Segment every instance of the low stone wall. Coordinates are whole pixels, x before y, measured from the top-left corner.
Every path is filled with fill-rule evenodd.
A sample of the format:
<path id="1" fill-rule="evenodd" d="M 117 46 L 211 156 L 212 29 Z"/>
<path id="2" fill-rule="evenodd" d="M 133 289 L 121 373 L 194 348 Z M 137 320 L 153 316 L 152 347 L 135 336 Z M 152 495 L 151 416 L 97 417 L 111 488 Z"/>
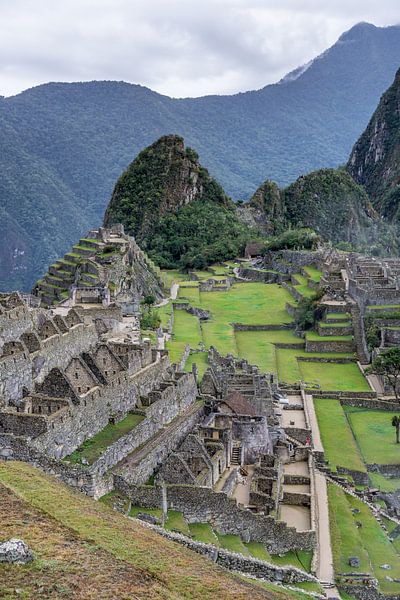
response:
<path id="1" fill-rule="evenodd" d="M 0 435 L 0 459 L 7 460 L 17 460 L 26 462 L 50 475 L 54 476 L 61 481 L 69 486 L 97 499 L 112 490 L 113 485 L 113 479 L 111 475 L 105 476 L 100 476 L 83 467 L 50 458 L 30 446 L 24 438 L 20 438 L 12 435 Z"/>
<path id="2" fill-rule="evenodd" d="M 379 473 L 389 478 L 400 478 L 400 464 L 367 464 L 367 471 L 372 472 Z"/>
<path id="3" fill-rule="evenodd" d="M 347 593 L 351 597 L 355 598 L 358 600 L 400 600 L 400 595 L 385 595 L 379 592 L 375 587 L 371 586 L 367 586 L 360 582 L 360 585 L 340 585 L 340 591 Z"/>
<path id="4" fill-rule="evenodd" d="M 275 273 L 271 271 L 264 270 L 258 269 L 252 269 L 240 267 L 238 271 L 238 276 L 242 278 L 247 279 L 251 281 L 269 283 L 279 283 L 283 276 L 279 273 Z"/>
<path id="5" fill-rule="evenodd" d="M 346 364 L 356 362 L 357 359 L 355 357 L 351 358 L 352 357 L 344 358 L 331 358 L 325 357 L 305 356 L 299 356 L 296 360 L 304 362 L 327 363 Z"/>
<path id="6" fill-rule="evenodd" d="M 334 324 L 330 324 L 330 327 L 324 327 L 320 325 L 318 327 L 318 334 L 321 336 L 338 336 L 342 335 L 344 336 L 353 335 L 353 328 L 352 326 L 344 327 L 335 327 Z"/>
<path id="7" fill-rule="evenodd" d="M 306 444 L 307 440 L 312 438 L 311 437 L 311 430 L 309 429 L 305 429 L 293 427 L 284 427 L 285 433 L 296 440 L 302 444 Z"/>
<path id="8" fill-rule="evenodd" d="M 379 410 L 392 411 L 398 409 L 398 402 L 393 401 L 393 402 L 378 400 L 380 399 L 356 398 L 346 398 L 348 399 L 341 398 L 341 404 L 355 407 L 364 408 L 372 410 Z"/>
<path id="9" fill-rule="evenodd" d="M 182 485 L 166 485 L 165 489 L 166 501 L 168 508 L 180 511 L 189 523 L 200 522 L 208 522 L 217 530 L 222 533 L 239 535 L 244 542 L 255 541 L 265 544 L 271 553 L 278 554 L 298 549 L 310 550 L 315 547 L 316 540 L 315 531 L 299 532 L 282 521 L 276 521 L 273 517 L 257 514 L 237 506 L 236 500 L 229 498 L 224 493 L 217 493 L 208 488 Z M 147 486 L 136 486 L 128 485 L 121 477 L 115 477 L 115 487 L 128 496 L 134 505 L 147 507 L 162 508 L 162 488 L 158 493 Z"/>
<path id="10" fill-rule="evenodd" d="M 113 444 L 107 448 L 98 460 L 91 466 L 91 470 L 99 475 L 103 474 L 148 440 L 154 435 L 165 425 L 178 415 L 180 411 L 188 406 L 186 402 L 182 404 L 180 396 L 177 397 L 175 387 L 172 394 L 166 394 L 148 408 L 146 412 L 146 418 L 127 434 L 119 439 Z M 196 390 L 192 389 L 191 401 L 194 401 L 196 396 Z"/>
<path id="11" fill-rule="evenodd" d="M 331 340 L 327 339 L 322 341 L 306 340 L 306 352 L 327 353 L 331 352 L 340 353 L 347 353 L 354 352 L 355 349 L 354 340 L 344 341 L 337 341 Z"/>
<path id="12" fill-rule="evenodd" d="M 225 482 L 223 486 L 221 491 L 227 495 L 228 496 L 230 496 L 233 492 L 236 486 L 238 478 L 238 469 L 235 469 L 230 473 Z"/>
<path id="13" fill-rule="evenodd" d="M 303 485 L 309 485 L 310 483 L 310 477 L 305 475 L 295 474 L 284 474 L 284 484 Z"/>
<path id="14" fill-rule="evenodd" d="M 369 479 L 368 474 L 358 471 L 352 470 L 344 467 L 336 466 L 336 470 L 339 475 L 347 475 L 351 476 L 356 486 L 357 485 L 361 485 L 368 486 L 369 484 Z"/>
<path id="15" fill-rule="evenodd" d="M 300 506 L 311 506 L 311 494 L 305 493 L 285 492 L 284 490 L 283 496 L 282 503 L 289 505 Z"/>
<path id="16" fill-rule="evenodd" d="M 377 399 L 377 393 L 371 390 L 370 392 L 366 391 L 354 392 L 348 391 L 326 390 L 322 390 L 311 388 L 306 388 L 305 392 L 314 396 L 314 397 L 333 398 L 331 399 L 350 400 L 355 399 L 359 400 L 366 399 Z M 346 404 L 349 403 L 345 401 L 342 403 Z"/>
<path id="17" fill-rule="evenodd" d="M 181 544 L 194 551 L 210 559 L 218 565 L 230 571 L 239 572 L 261 579 L 283 583 L 287 584 L 306 581 L 315 582 L 319 581 L 315 577 L 300 570 L 294 567 L 280 567 L 276 565 L 222 549 L 209 544 L 198 542 L 178 533 L 168 531 L 159 526 L 141 522 L 143 525 L 156 531 L 164 537 Z"/>

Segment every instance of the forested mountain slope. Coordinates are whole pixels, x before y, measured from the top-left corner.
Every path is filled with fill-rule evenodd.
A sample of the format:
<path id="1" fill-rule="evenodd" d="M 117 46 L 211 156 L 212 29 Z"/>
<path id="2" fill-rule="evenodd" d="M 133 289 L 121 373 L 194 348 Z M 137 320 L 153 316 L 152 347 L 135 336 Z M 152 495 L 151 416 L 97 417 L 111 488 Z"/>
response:
<path id="1" fill-rule="evenodd" d="M 390 83 L 400 62 L 400 27 L 379 28 L 366 24 L 359 24 L 343 35 L 334 46 L 318 58 L 297 79 L 290 78 L 256 91 L 227 96 L 211 96 L 193 99 L 172 99 L 140 86 L 121 82 L 53 83 L 40 86 L 0 101 L 1 174 L 0 205 L 2 209 L 0 251 L 0 290 L 15 287 L 27 289 L 52 259 L 66 251 L 70 244 L 90 227 L 98 225 L 118 176 L 140 150 L 161 136 L 173 132 L 183 136 L 188 144 L 196 148 L 203 163 L 234 199 L 249 197 L 262 181 L 269 177 L 284 186 L 301 174 L 320 167 L 335 166 L 345 161 L 354 141 L 366 125 L 382 93 Z"/>

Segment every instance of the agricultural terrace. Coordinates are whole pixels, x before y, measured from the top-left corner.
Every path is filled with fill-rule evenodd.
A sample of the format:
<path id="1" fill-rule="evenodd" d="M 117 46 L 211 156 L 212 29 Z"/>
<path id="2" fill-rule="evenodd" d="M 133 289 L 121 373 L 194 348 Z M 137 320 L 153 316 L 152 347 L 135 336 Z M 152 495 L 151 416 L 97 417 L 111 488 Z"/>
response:
<path id="1" fill-rule="evenodd" d="M 233 267 L 218 265 L 211 268 L 218 278 L 208 271 L 195 271 L 198 281 L 182 280 L 182 273 L 178 277 L 175 272 L 169 272 L 169 280 L 174 281 L 180 280 L 180 284 L 177 303 L 187 301 L 191 306 L 207 310 L 212 315 L 208 321 L 201 321 L 181 310 L 174 310 L 174 324 L 172 338 L 168 344 L 173 362 L 179 360 L 187 342 L 192 350 L 206 349 L 213 345 L 223 354 L 230 354 L 247 359 L 250 363 L 258 365 L 261 370 L 277 374 L 280 380 L 289 383 L 306 382 L 309 386 L 329 391 L 367 391 L 371 388 L 355 362 L 341 363 L 306 362 L 310 357 L 324 359 L 354 358 L 353 353 L 317 352 L 306 352 L 304 339 L 295 335 L 293 319 L 286 310 L 287 304 L 297 304 L 289 290 L 278 284 L 268 284 L 256 282 L 237 282 L 229 290 L 199 291 L 199 281 L 214 277 L 217 281 Z M 317 282 L 322 274 L 314 267 L 305 267 L 302 274 L 293 275 L 292 287 L 304 296 L 311 297 L 315 292 L 308 285 L 308 281 Z M 312 332 L 307 334 L 307 339 L 324 344 L 325 340 L 351 342 L 352 337 L 338 335 L 327 337 Z M 191 369 L 193 362 L 197 364 L 201 376 L 206 367 L 206 355 L 192 353 L 185 368 Z M 233 323 L 245 325 L 272 325 L 279 328 L 275 330 L 247 331 L 234 329 Z M 161 315 L 164 327 L 167 310 L 164 306 Z"/>

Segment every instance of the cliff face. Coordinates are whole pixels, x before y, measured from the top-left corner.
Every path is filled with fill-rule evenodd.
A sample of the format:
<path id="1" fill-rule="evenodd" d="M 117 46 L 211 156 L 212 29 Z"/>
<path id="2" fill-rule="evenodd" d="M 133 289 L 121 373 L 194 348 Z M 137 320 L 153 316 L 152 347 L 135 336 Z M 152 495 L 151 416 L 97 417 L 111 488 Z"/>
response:
<path id="1" fill-rule="evenodd" d="M 258 188 L 248 203 L 243 206 L 238 206 L 238 213 L 243 220 L 253 227 L 259 230 L 264 234 L 268 235 L 276 233 L 280 228 L 283 223 L 283 201 L 281 191 L 275 182 L 267 180 Z"/>
<path id="2" fill-rule="evenodd" d="M 214 262 L 236 257 L 240 254 L 251 235 L 247 226 L 240 221 L 235 211 L 235 205 L 225 194 L 222 188 L 199 163 L 197 153 L 189 148 L 185 148 L 183 138 L 173 135 L 163 137 L 140 153 L 118 180 L 104 218 L 105 227 L 121 222 L 128 233 L 133 234 L 140 245 L 160 267 L 202 268 Z"/>
<path id="3" fill-rule="evenodd" d="M 140 153 L 118 180 L 105 214 L 104 223 L 105 227 L 118 223 L 123 223 L 128 233 L 133 234 L 139 243 L 147 239 L 154 231 L 156 223 L 160 218 L 192 202 L 210 199 L 227 207 L 229 201 L 222 189 L 217 183 L 199 163 L 197 153 L 189 148 L 185 148 L 183 139 L 175 135 L 168 135 L 161 138 Z"/>
<path id="4" fill-rule="evenodd" d="M 394 218 L 398 214 L 400 202 L 400 69 L 393 83 L 384 94 L 366 129 L 354 146 L 347 165 L 348 170 L 356 181 L 364 186 L 376 207 L 382 215 L 390 219 Z"/>

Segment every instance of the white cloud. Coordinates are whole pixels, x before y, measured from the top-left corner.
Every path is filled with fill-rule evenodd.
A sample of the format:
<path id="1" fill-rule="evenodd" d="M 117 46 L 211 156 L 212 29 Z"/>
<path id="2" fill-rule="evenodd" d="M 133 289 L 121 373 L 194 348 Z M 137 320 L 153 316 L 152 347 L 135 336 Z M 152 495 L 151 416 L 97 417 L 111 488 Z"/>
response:
<path id="1" fill-rule="evenodd" d="M 42 82 L 115 79 L 138 83 L 172 96 L 194 96 L 215 93 L 230 93 L 258 88 L 280 79 L 285 73 L 306 62 L 333 44 L 341 33 L 359 21 L 369 21 L 381 26 L 400 22 L 399 0 L 386 0 L 378 6 L 375 0 L 333 0 L 326 4 L 318 0 L 185 0 L 53 0 L 0 0 L 0 93 L 8 95 Z"/>

